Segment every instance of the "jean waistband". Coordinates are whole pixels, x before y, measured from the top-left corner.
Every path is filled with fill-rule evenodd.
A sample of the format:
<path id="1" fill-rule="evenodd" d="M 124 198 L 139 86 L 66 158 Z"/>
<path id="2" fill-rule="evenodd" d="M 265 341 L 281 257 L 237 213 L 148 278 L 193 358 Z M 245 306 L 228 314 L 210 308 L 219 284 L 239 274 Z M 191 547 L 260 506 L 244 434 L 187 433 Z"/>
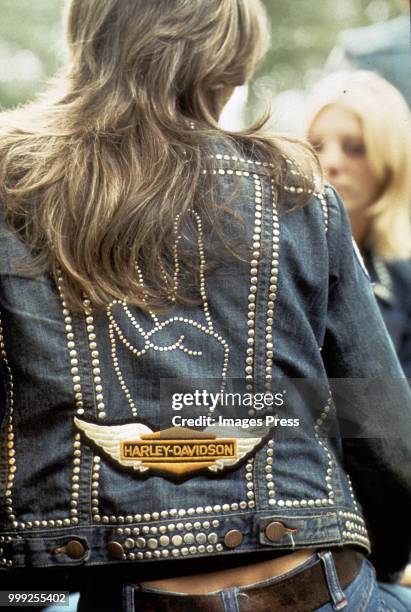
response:
<path id="1" fill-rule="evenodd" d="M 149 612 L 161 609 L 175 612 L 193 610 L 208 612 L 239 612 L 242 608 L 242 603 L 247 598 L 247 608 L 256 612 L 268 610 L 272 611 L 299 610 L 299 612 L 310 612 L 330 601 L 335 610 L 343 609 L 347 604 L 343 589 L 358 575 L 364 556 L 352 549 L 344 548 L 340 550 L 318 551 L 299 566 L 281 575 L 246 586 L 230 588 L 202 595 L 192 595 L 167 591 L 150 587 L 141 587 L 134 585 L 127 585 L 123 590 L 124 612 Z"/>

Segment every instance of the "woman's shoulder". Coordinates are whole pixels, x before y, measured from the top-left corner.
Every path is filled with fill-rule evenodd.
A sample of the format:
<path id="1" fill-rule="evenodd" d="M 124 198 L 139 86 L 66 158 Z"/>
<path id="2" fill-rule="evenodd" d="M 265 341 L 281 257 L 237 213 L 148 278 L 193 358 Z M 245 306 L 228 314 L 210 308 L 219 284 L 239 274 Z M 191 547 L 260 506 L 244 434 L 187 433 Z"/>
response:
<path id="1" fill-rule="evenodd" d="M 341 206 L 332 187 L 322 184 L 314 178 L 314 168 L 304 166 L 299 158 L 286 153 L 274 145 L 271 152 L 269 146 L 260 148 L 249 142 L 222 139 L 213 141 L 203 154 L 202 173 L 213 175 L 222 190 L 241 194 L 241 184 L 247 190 L 250 197 L 260 197 L 255 190 L 263 192 L 263 199 L 268 194 L 272 195 L 270 206 L 274 200 L 280 212 L 288 213 L 283 217 L 284 223 L 292 213 L 299 213 L 301 217 L 321 218 L 323 225 L 327 231 L 331 215 L 335 223 L 340 223 Z"/>
<path id="2" fill-rule="evenodd" d="M 23 260 L 27 261 L 31 258 L 31 253 L 29 249 L 18 236 L 16 232 L 11 229 L 7 221 L 5 207 L 0 202 L 0 273 L 9 273 L 13 271 L 17 260 Z"/>
<path id="3" fill-rule="evenodd" d="M 242 142 L 233 138 L 217 138 L 207 142 L 202 151 L 202 163 L 204 170 L 209 169 L 215 169 L 217 174 L 221 176 L 232 174 L 236 176 L 243 176 L 247 177 L 253 173 L 269 177 L 273 174 L 274 164 L 271 158 L 257 153 L 257 150 L 248 143 Z"/>
<path id="4" fill-rule="evenodd" d="M 327 197 L 327 188 L 319 187 L 314 177 L 319 169 L 311 159 L 304 144 L 297 141 L 288 143 L 286 139 L 267 135 L 259 137 L 248 137 L 234 136 L 211 139 L 205 143 L 202 149 L 202 165 L 204 174 L 209 171 L 220 176 L 231 175 L 257 178 L 256 174 L 263 180 L 268 180 L 276 190 L 280 190 L 288 197 L 295 200 L 301 199 L 306 201 L 313 197 Z"/>

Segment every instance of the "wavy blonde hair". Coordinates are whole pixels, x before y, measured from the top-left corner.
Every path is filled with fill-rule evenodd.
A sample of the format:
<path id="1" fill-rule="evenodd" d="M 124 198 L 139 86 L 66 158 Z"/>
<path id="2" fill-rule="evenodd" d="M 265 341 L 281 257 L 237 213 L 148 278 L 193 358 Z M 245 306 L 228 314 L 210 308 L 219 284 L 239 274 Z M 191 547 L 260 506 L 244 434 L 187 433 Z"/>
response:
<path id="1" fill-rule="evenodd" d="M 251 148 L 256 156 L 274 163 L 273 176 L 281 183 L 280 148 L 291 148 L 304 164 L 309 155 L 300 144 L 277 140 L 259 131 L 263 122 L 235 135 L 222 131 L 218 124 L 218 117 L 228 90 L 248 80 L 267 47 L 268 31 L 265 14 L 260 0 L 98 0 L 69 0 L 66 9 L 66 31 L 69 53 L 69 64 L 53 83 L 48 93 L 32 104 L 0 116 L 0 198 L 5 208 L 7 222 L 31 248 L 35 256 L 33 267 L 38 271 L 48 270 L 57 281 L 61 269 L 67 303 L 74 307 L 81 307 L 81 293 L 86 293 L 96 306 L 104 306 L 113 298 L 124 299 L 145 309 L 166 303 L 173 280 L 173 227 L 177 218 L 182 224 L 192 206 L 219 231 L 218 208 L 208 190 L 200 189 L 201 170 L 209 144 L 217 139 Z M 194 274 L 193 263 L 187 255 L 181 262 L 180 273 Z M 136 263 L 144 270 L 148 285 L 143 294 L 136 272 Z M 174 299 L 184 300 L 183 289 Z"/>
<path id="2" fill-rule="evenodd" d="M 361 123 L 368 161 L 377 178 L 383 186 L 378 198 L 367 210 L 370 220 L 370 228 L 366 246 L 382 257 L 389 259 L 405 259 L 411 257 L 411 114 L 404 99 L 398 90 L 384 79 L 371 71 L 362 71 L 348 72 L 342 71 L 328 75 L 315 86 L 307 101 L 307 113 L 306 130 L 309 137 L 311 127 L 322 110 L 328 106 L 338 104 L 354 113 Z"/>

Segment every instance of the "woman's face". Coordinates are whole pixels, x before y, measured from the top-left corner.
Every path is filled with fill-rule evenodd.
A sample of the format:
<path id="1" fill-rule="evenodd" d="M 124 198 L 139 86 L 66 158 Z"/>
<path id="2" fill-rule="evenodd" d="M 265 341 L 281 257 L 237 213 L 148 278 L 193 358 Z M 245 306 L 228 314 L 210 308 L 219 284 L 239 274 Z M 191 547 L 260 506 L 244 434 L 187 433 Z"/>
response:
<path id="1" fill-rule="evenodd" d="M 353 112 L 336 103 L 325 108 L 319 113 L 312 124 L 308 137 L 318 154 L 325 174 L 326 180 L 334 186 L 342 197 L 349 212 L 359 213 L 363 211 L 377 199 L 382 186 L 380 181 L 370 166 L 367 156 L 360 119 Z"/>

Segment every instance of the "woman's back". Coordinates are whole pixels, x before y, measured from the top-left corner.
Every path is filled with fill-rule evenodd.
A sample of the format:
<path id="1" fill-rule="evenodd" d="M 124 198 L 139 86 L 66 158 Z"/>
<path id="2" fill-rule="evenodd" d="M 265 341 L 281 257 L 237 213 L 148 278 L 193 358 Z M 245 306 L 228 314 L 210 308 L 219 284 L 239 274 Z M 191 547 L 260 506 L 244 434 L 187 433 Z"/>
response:
<path id="1" fill-rule="evenodd" d="M 209 268 L 207 258 L 216 255 L 218 239 L 207 231 L 195 209 L 190 213 L 194 222 L 175 238 L 175 283 L 179 282 L 178 249 L 186 248 L 199 260 L 199 302 L 173 305 L 164 313 L 147 312 L 115 299 L 103 310 L 94 308 L 85 295 L 82 312 L 69 309 L 63 292 L 46 276 L 27 278 L 16 270 L 16 262 L 29 253 L 17 237 L 2 224 L 1 284 L 2 340 L 7 407 L 3 421 L 8 457 L 3 483 L 6 506 L 2 528 L 3 538 L 11 538 L 5 548 L 5 565 L 14 568 L 109 564 L 244 552 L 298 548 L 306 545 L 355 544 L 368 553 L 370 546 L 362 514 L 343 466 L 341 441 L 323 438 L 336 419 L 326 375 L 371 377 L 397 372 L 395 359 L 388 352 L 370 357 L 368 353 L 378 334 L 383 345 L 386 333 L 375 328 L 380 322 L 368 281 L 355 256 L 342 206 L 330 189 L 301 208 L 289 209 L 301 187 L 292 164 L 283 189 L 272 183 L 270 165 L 226 154 L 223 149 L 211 159 L 218 197 L 230 204 L 242 222 L 230 215 L 231 238 L 242 239 L 243 257 L 224 256 L 219 265 Z M 304 394 L 293 379 L 303 378 L 314 386 L 313 395 Z M 362 492 L 364 502 L 372 502 L 373 492 Z M 144 284 L 144 271 L 136 267 L 136 277 Z M 288 418 L 287 424 L 274 421 L 275 415 Z M 348 343 L 357 360 L 347 359 Z M 143 576 L 154 576 L 145 563 Z M 390 451 L 384 459 L 393 470 Z M 205 421 L 182 421 L 201 416 Z M 221 423 L 219 417 L 238 420 Z"/>
<path id="2" fill-rule="evenodd" d="M 99 576 L 103 601 L 116 583 L 185 574 L 254 561 L 266 552 L 275 575 L 284 573 L 273 558 L 283 556 L 289 570 L 305 559 L 310 570 L 301 569 L 291 582 L 292 600 L 312 608 L 342 596 L 329 574 L 330 566 L 346 587 L 359 572 L 358 551 L 372 552 L 380 576 L 404 567 L 411 538 L 407 515 L 411 494 L 407 465 L 410 394 L 407 384 L 399 380 L 395 395 L 353 394 L 348 385 L 332 396 L 329 377 L 373 379 L 402 376 L 373 299 L 370 283 L 357 257 L 342 204 L 330 188 L 314 195 L 315 157 L 306 145 L 261 132 L 263 121 L 236 135 L 222 132 L 217 119 L 232 88 L 248 79 L 266 45 L 263 11 L 258 0 L 204 1 L 70 0 L 67 18 L 70 64 L 51 97 L 1 119 L 0 162 L 1 239 L 0 244 L 1 384 L 3 461 L 0 473 L 0 527 L 1 565 L 14 580 L 31 575 L 36 585 L 53 569 L 86 580 L 91 569 Z M 369 439 L 391 409 L 396 413 L 402 439 Z M 283 579 L 264 593 L 282 592 Z M 355 439 L 344 438 L 346 420 Z"/>

